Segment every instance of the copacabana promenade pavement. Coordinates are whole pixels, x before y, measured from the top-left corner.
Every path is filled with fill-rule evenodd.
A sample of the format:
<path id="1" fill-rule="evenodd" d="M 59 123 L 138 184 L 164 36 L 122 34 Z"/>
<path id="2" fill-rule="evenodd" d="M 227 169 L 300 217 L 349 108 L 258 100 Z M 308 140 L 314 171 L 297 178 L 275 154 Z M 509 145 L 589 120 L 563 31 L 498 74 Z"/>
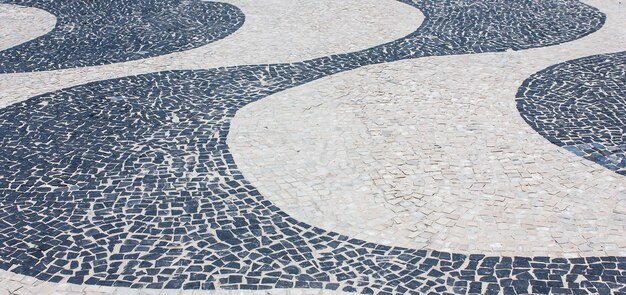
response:
<path id="1" fill-rule="evenodd" d="M 406 1 L 163 1 L 142 0 L 103 2 L 78 1 L 0 0 L 0 253 L 0 294 L 597 294 L 626 294 L 626 34 L 626 4 L 614 0 Z"/>

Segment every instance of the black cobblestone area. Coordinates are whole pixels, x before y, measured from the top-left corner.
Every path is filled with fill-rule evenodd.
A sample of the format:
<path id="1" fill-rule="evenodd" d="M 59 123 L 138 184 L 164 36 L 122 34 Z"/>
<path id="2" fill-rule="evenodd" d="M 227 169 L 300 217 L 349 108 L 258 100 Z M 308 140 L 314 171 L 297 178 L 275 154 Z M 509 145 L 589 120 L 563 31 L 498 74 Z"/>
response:
<path id="1" fill-rule="evenodd" d="M 519 90 L 517 96 L 517 106 L 522 116 L 531 127 L 551 142 L 576 154 L 599 164 L 622 175 L 626 175 L 626 51 L 617 53 L 597 55 L 574 60 L 552 66 L 535 74 L 526 80 Z"/>
<path id="2" fill-rule="evenodd" d="M 195 48 L 225 37 L 237 30 L 244 23 L 244 14 L 237 8 L 229 4 L 196 0 L 115 0 L 99 1 L 81 0 L 73 1 L 37 0 L 0 0 L 0 4 L 14 4 L 42 9 L 56 16 L 57 20 L 56 26 L 51 32 L 27 42 L 0 52 L 0 73 L 42 71 L 107 64 L 141 59 Z"/>

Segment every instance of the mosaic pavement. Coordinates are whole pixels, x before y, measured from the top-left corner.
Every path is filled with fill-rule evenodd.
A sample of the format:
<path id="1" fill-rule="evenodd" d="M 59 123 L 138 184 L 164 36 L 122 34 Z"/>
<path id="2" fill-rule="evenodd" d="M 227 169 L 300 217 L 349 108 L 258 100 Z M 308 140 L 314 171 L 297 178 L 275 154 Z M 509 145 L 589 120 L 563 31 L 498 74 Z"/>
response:
<path id="1" fill-rule="evenodd" d="M 556 65 L 534 75 L 523 84 L 518 93 L 518 108 L 523 117 L 531 126 L 552 143 L 562 146 L 576 154 L 598 163 L 622 175 L 626 175 L 626 104 L 624 100 L 624 81 L 626 81 L 626 52 L 603 54 L 579 59 Z"/>
<path id="2" fill-rule="evenodd" d="M 624 53 L 624 4 L 614 2 L 548 0 L 534 1 L 454 1 L 320 3 L 316 5 L 225 3 L 193 1 L 119 1 L 117 5 L 86 3 L 70 6 L 50 1 L 3 1 L 4 15 L 17 20 L 57 17 L 53 28 L 50 21 L 29 29 L 18 39 L 8 28 L 0 66 L 4 108 L 0 110 L 1 153 L 0 164 L 0 267 L 7 292 L 42 294 L 47 292 L 185 294 L 217 289 L 227 293 L 260 290 L 317 294 L 326 292 L 455 294 L 626 293 L 626 240 L 622 237 L 626 223 L 626 183 L 624 179 Z M 261 30 L 253 20 L 270 20 L 290 10 L 304 22 L 328 28 L 310 31 L 276 27 L 294 32 L 292 43 L 329 40 L 314 34 L 333 32 L 351 20 L 370 24 L 356 31 L 366 37 L 349 40 L 353 33 L 307 52 L 291 54 L 289 42 L 282 51 L 232 51 L 244 45 Z M 328 24 L 307 11 L 340 16 Z M 255 44 L 273 44 L 263 37 Z"/>
<path id="3" fill-rule="evenodd" d="M 17 0 L 1 2 L 40 9 L 53 14 L 56 18 L 56 23 L 53 29 L 44 35 L 0 52 L 0 73 L 39 71 L 105 64 L 139 59 L 197 47 L 227 36 L 239 28 L 244 23 L 244 15 L 234 6 L 225 3 L 196 1 L 97 1 L 93 2 L 83 1 L 74 2 L 70 5 L 61 1 L 29 1 Z"/>

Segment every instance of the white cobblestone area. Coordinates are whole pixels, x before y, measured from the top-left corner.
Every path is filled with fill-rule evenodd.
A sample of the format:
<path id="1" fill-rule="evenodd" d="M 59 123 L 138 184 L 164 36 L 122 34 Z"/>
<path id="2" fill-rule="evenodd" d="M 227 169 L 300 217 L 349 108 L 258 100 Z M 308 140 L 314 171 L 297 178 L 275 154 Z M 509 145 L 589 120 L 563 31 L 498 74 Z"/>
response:
<path id="1" fill-rule="evenodd" d="M 518 88 L 528 76 L 550 65 L 589 55 L 626 50 L 626 35 L 620 33 L 626 25 L 626 7 L 616 1 L 586 1 L 607 14 L 607 22 L 601 30 L 585 38 L 561 45 L 515 52 L 428 58 L 370 66 L 325 78 L 275 95 L 250 105 L 238 112 L 229 136 L 229 143 L 239 167 L 264 195 L 294 217 L 309 223 L 363 239 L 391 245 L 469 253 L 484 253 L 504 255 L 543 255 L 573 257 L 600 255 L 626 255 L 626 181 L 621 176 L 549 143 L 524 122 L 516 108 L 515 95 Z"/>
<path id="2" fill-rule="evenodd" d="M 0 21 L 3 25 L 0 28 L 0 50 L 6 49 L 35 38 L 45 34 L 54 28 L 56 21 L 55 16 L 43 10 L 15 5 L 4 4 L 0 4 Z"/>
<path id="3" fill-rule="evenodd" d="M 94 81 L 166 70 L 176 70 L 203 69 L 227 66 L 301 61 L 307 59 L 363 49 L 400 38 L 414 31 L 420 24 L 423 17 L 419 10 L 394 0 L 379 1 L 365 0 L 331 1 L 327 0 L 311 2 L 302 0 L 290 1 L 273 0 L 259 1 L 230 0 L 226 1 L 242 10 L 246 18 L 242 27 L 224 39 L 195 49 L 139 60 L 100 66 L 75 68 L 51 71 L 0 75 L 0 107 L 50 91 Z M 4 43 L 16 45 L 34 38 L 52 28 L 51 15 L 36 9 L 19 7 L 22 15 L 30 14 L 35 27 L 23 20 L 15 23 L 9 31 L 20 32 L 10 36 L 9 40 L 0 40 L 0 50 Z M 0 23 L 12 22 L 18 17 L 14 12 L 18 6 L 10 5 L 0 5 Z M 8 29 L 0 29 L 1 33 Z"/>

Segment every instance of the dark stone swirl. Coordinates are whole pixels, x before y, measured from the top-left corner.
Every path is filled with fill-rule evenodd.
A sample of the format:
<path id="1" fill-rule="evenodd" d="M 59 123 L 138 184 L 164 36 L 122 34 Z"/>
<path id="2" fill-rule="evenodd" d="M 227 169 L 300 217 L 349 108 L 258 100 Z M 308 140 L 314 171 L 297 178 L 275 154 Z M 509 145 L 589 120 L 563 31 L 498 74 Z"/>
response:
<path id="1" fill-rule="evenodd" d="M 576 154 L 599 164 L 622 175 L 626 175 L 626 51 L 612 54 L 602 54 L 574 60 L 552 66 L 533 75 L 524 82 L 517 93 L 517 104 L 519 112 L 530 126 L 551 142 Z"/>
<path id="2" fill-rule="evenodd" d="M 40 0 L 0 0 L 0 3 L 22 5 L 46 10 L 57 17 L 57 23 L 52 31 L 42 36 L 0 52 L 0 73 L 41 71 L 108 64 L 139 59 L 195 48 L 225 37 L 237 30 L 244 23 L 244 14 L 237 8 L 229 4 L 194 0 L 117 0 L 95 1 L 84 0 L 72 1 Z"/>

